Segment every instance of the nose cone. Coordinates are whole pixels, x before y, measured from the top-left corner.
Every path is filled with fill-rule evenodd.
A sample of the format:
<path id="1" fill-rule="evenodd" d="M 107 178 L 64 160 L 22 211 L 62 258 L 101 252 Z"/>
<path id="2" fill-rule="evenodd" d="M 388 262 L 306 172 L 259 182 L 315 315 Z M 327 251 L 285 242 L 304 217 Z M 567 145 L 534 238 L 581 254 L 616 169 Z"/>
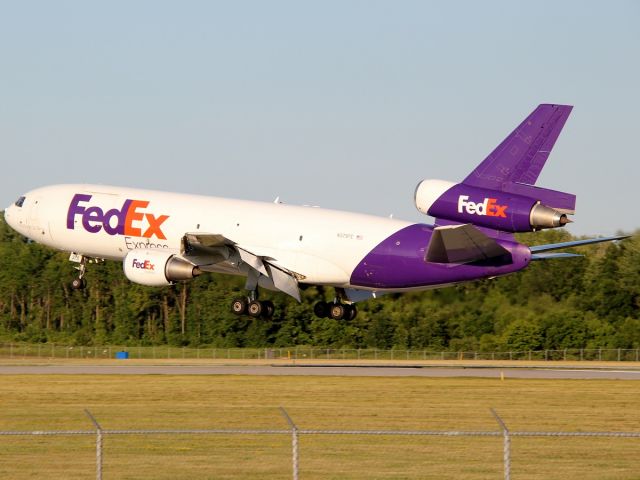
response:
<path id="1" fill-rule="evenodd" d="M 21 216 L 22 212 L 15 205 L 11 205 L 4 210 L 4 219 L 7 225 L 9 225 L 12 229 L 21 234 L 24 234 L 22 226 Z"/>
<path id="2" fill-rule="evenodd" d="M 4 214 L 4 218 L 6 223 L 10 226 L 15 229 L 15 228 L 12 222 L 13 216 L 12 212 L 13 206 L 13 205 L 6 208 L 5 207 Z"/>

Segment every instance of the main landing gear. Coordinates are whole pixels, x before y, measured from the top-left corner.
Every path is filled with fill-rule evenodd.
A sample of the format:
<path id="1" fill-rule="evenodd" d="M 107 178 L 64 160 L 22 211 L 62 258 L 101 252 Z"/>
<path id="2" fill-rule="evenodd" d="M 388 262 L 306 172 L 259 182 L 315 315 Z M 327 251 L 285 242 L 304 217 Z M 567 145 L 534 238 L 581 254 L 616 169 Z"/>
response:
<path id="1" fill-rule="evenodd" d="M 352 320 L 356 318 L 357 314 L 357 309 L 354 303 L 346 303 L 342 300 L 348 299 L 343 288 L 336 288 L 336 295 L 333 302 L 318 301 L 314 306 L 314 311 L 315 315 L 321 318 L 331 318 L 335 320 Z"/>
<path id="2" fill-rule="evenodd" d="M 357 309 L 355 305 L 343 303 L 337 299 L 332 302 L 319 301 L 314 306 L 314 311 L 315 315 L 321 318 L 331 318 L 337 320 L 352 320 L 356 318 L 357 314 Z"/>
<path id="3" fill-rule="evenodd" d="M 252 317 L 256 318 L 261 317 L 266 318 L 270 318 L 273 316 L 275 309 L 274 305 L 270 300 L 263 301 L 257 300 L 257 291 L 252 291 L 248 298 L 237 298 L 233 300 L 231 308 L 234 314 L 239 315 L 247 314 Z"/>

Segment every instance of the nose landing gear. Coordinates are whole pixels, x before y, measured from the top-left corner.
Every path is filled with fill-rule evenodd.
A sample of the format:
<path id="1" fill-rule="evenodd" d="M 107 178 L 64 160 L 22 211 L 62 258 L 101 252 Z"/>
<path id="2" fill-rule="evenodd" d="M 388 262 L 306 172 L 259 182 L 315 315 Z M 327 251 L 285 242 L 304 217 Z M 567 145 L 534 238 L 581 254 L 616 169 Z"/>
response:
<path id="1" fill-rule="evenodd" d="M 72 263 L 73 262 L 80 264 L 74 268 L 79 271 L 78 277 L 74 279 L 71 283 L 71 288 L 74 290 L 81 290 L 86 287 L 87 283 L 84 277 L 86 272 L 86 267 L 87 263 L 99 264 L 104 262 L 104 259 L 96 258 L 90 258 L 78 253 L 71 253 L 69 259 Z"/>
<path id="2" fill-rule="evenodd" d="M 71 262 L 72 261 L 80 263 L 76 268 L 79 272 L 78 277 L 73 280 L 70 287 L 74 290 L 83 290 L 86 286 L 86 281 L 84 277 L 86 270 L 86 258 L 82 255 L 74 254 L 72 253 L 70 257 Z"/>

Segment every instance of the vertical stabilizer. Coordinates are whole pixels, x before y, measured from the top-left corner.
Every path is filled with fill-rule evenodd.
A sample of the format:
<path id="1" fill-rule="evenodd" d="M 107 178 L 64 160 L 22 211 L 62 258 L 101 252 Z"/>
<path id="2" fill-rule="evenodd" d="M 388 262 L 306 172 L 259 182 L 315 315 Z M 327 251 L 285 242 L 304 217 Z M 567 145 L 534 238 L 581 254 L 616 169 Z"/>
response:
<path id="1" fill-rule="evenodd" d="M 541 104 L 464 180 L 462 184 L 504 191 L 511 190 L 510 185 L 517 183 L 534 185 L 573 107 L 568 105 Z"/>

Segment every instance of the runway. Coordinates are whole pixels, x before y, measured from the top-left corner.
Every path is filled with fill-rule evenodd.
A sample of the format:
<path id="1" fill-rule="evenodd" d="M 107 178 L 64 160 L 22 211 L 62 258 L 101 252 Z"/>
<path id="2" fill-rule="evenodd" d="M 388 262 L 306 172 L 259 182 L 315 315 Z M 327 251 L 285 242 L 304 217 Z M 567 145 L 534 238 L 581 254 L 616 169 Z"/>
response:
<path id="1" fill-rule="evenodd" d="M 545 379 L 595 379 L 640 380 L 640 369 L 625 368 L 553 367 L 512 367 L 478 366 L 469 365 L 459 366 L 418 365 L 414 366 L 401 365 L 397 366 L 355 365 L 173 365 L 81 365 L 75 364 L 31 365 L 0 365 L 0 375 L 185 375 L 246 375 L 269 376 L 333 376 L 376 377 L 442 377 L 446 378 L 461 377 L 490 378 Z"/>

